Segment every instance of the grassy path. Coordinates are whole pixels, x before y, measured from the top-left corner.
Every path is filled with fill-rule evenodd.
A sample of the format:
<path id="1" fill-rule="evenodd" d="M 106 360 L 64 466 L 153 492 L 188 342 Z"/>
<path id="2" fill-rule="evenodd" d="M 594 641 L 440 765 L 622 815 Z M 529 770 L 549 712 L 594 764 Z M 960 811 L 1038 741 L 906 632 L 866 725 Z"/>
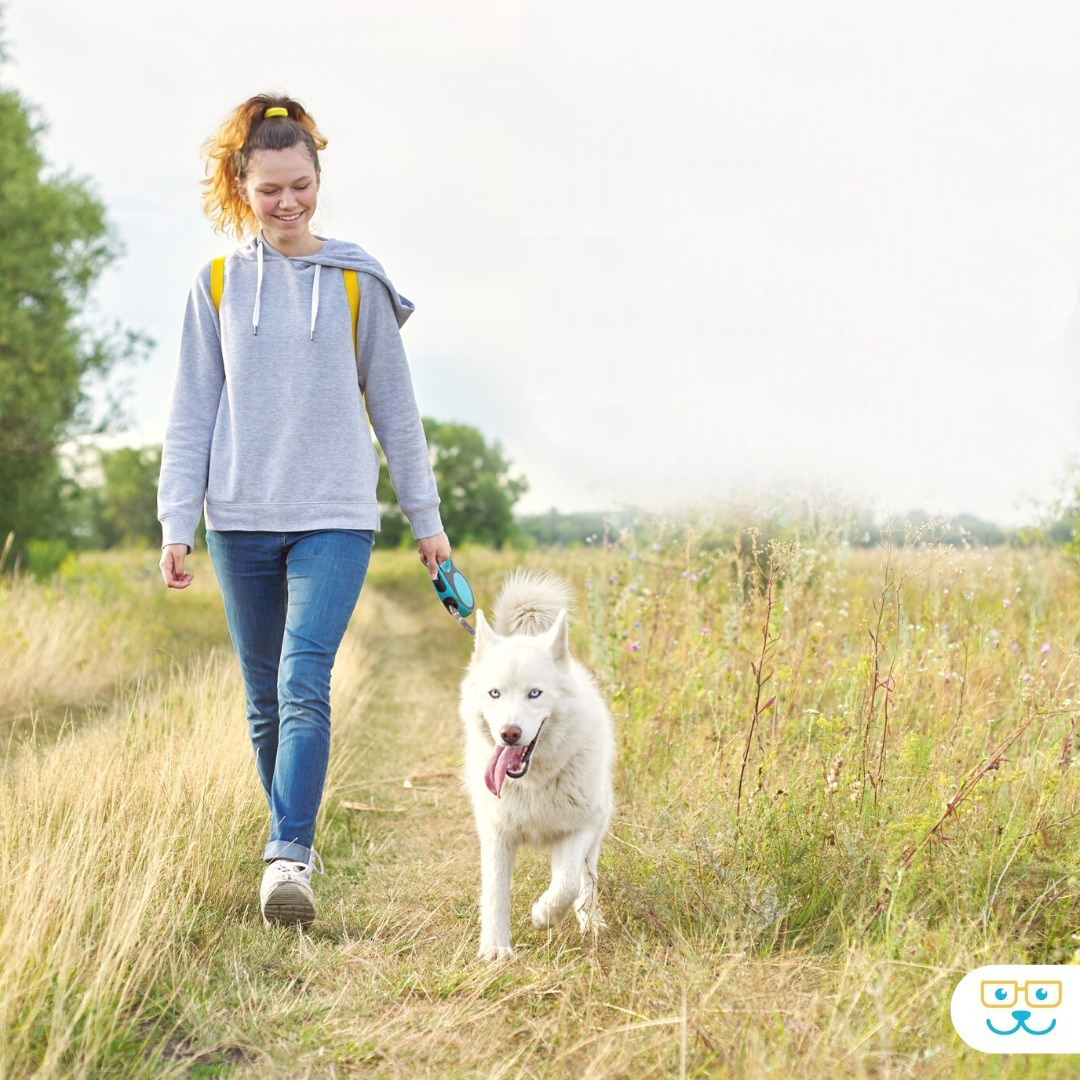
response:
<path id="1" fill-rule="evenodd" d="M 335 700 L 336 714 L 343 717 L 340 742 L 333 753 L 343 749 L 348 762 L 332 773 L 327 794 L 327 820 L 322 831 L 329 856 L 364 886 L 340 895 L 340 903 L 368 916 L 364 929 L 412 941 L 411 949 L 419 948 L 419 925 L 429 922 L 432 909 L 441 914 L 457 893 L 471 898 L 472 861 L 468 857 L 473 831 L 469 807 L 458 778 L 461 749 L 457 711 L 457 686 L 471 647 L 468 637 L 428 598 L 388 589 L 366 593 L 354 630 L 362 644 L 365 693 L 352 709 Z"/>

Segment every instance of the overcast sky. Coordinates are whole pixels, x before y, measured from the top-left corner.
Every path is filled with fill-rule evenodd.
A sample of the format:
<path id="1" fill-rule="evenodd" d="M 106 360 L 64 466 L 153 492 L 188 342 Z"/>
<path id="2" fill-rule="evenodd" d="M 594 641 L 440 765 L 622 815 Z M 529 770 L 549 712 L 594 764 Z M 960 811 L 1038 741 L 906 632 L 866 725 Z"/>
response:
<path id="1" fill-rule="evenodd" d="M 97 290 L 101 318 L 144 330 L 157 341 L 150 360 L 131 372 L 133 426 L 122 439 L 137 445 L 161 441 L 186 294 L 197 267 L 233 246 L 201 217 L 199 145 L 234 104 L 264 89 L 284 90 L 305 102 L 328 137 L 319 220 L 322 233 L 358 241 L 378 258 L 418 311 L 403 332 L 423 413 L 473 424 L 500 442 L 532 487 L 520 510 L 582 509 L 709 499 L 734 486 L 817 482 L 850 489 L 886 512 L 922 505 L 1010 522 L 1031 518 L 1031 500 L 1046 502 L 1080 443 L 1080 342 L 1075 285 L 1080 268 L 1080 7 L 1070 3 L 723 3 L 614 0 L 347 2 L 151 5 L 130 0 L 14 2 L 2 14 L 11 59 L 2 72 L 50 124 L 44 145 L 50 162 L 90 177 L 127 249 Z"/>

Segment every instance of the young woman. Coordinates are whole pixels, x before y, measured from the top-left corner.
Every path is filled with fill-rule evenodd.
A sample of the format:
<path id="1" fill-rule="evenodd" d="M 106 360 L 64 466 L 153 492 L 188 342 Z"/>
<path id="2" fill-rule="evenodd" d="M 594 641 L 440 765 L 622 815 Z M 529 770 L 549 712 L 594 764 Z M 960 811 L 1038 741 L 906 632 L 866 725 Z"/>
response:
<path id="1" fill-rule="evenodd" d="M 266 922 L 307 924 L 314 919 L 314 831 L 330 746 L 329 688 L 332 665 L 365 577 L 378 518 L 376 498 L 378 463 L 367 420 L 386 453 L 393 485 L 431 577 L 451 552 L 399 331 L 414 306 L 394 289 L 381 265 L 356 244 L 318 237 L 311 228 L 321 176 L 318 152 L 327 144 L 310 115 L 293 99 L 259 94 L 236 108 L 206 146 L 205 210 L 215 228 L 248 239 L 218 267 L 208 263 L 196 274 L 187 305 L 159 483 L 159 516 L 163 529 L 161 568 L 166 586 L 183 590 L 194 578 L 184 565 L 205 505 L 207 540 L 245 686 L 249 730 L 271 817 L 261 889 L 261 909 Z"/>

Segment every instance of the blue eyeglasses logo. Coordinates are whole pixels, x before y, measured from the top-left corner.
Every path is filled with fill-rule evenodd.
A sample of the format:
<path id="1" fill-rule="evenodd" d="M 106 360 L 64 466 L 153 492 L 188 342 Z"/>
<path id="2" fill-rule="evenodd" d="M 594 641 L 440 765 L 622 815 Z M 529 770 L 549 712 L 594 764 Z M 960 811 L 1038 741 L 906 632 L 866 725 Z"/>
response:
<path id="1" fill-rule="evenodd" d="M 1040 981 L 1034 980 L 1022 983 L 1010 980 L 999 981 L 985 980 L 981 983 L 981 1002 L 985 1008 L 1010 1009 L 1015 1025 L 1006 1031 L 998 1027 L 987 1017 L 986 1022 L 988 1029 L 996 1035 L 1009 1036 L 1023 1030 L 1029 1034 L 1039 1036 L 1049 1034 L 1056 1025 L 1056 1018 L 1050 1018 L 1049 1024 L 1041 1027 L 1029 1026 L 1028 1022 L 1033 1016 L 1032 1009 L 1056 1009 L 1062 1002 L 1062 983 L 1058 981 Z M 1014 1008 L 1019 1002 L 1021 995 L 1028 1008 Z"/>

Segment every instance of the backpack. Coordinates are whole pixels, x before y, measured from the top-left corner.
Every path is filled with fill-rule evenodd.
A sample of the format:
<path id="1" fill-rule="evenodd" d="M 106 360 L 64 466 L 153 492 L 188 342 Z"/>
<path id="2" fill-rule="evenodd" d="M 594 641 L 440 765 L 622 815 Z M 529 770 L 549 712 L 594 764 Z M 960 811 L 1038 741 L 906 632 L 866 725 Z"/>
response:
<path id="1" fill-rule="evenodd" d="M 356 350 L 356 338 L 358 318 L 360 306 L 360 296 L 357 271 L 349 269 L 343 269 L 343 277 L 351 314 L 352 338 L 355 356 Z M 225 256 L 212 259 L 210 277 L 210 293 L 215 308 L 220 314 L 220 303 L 224 287 L 225 263 Z"/>

